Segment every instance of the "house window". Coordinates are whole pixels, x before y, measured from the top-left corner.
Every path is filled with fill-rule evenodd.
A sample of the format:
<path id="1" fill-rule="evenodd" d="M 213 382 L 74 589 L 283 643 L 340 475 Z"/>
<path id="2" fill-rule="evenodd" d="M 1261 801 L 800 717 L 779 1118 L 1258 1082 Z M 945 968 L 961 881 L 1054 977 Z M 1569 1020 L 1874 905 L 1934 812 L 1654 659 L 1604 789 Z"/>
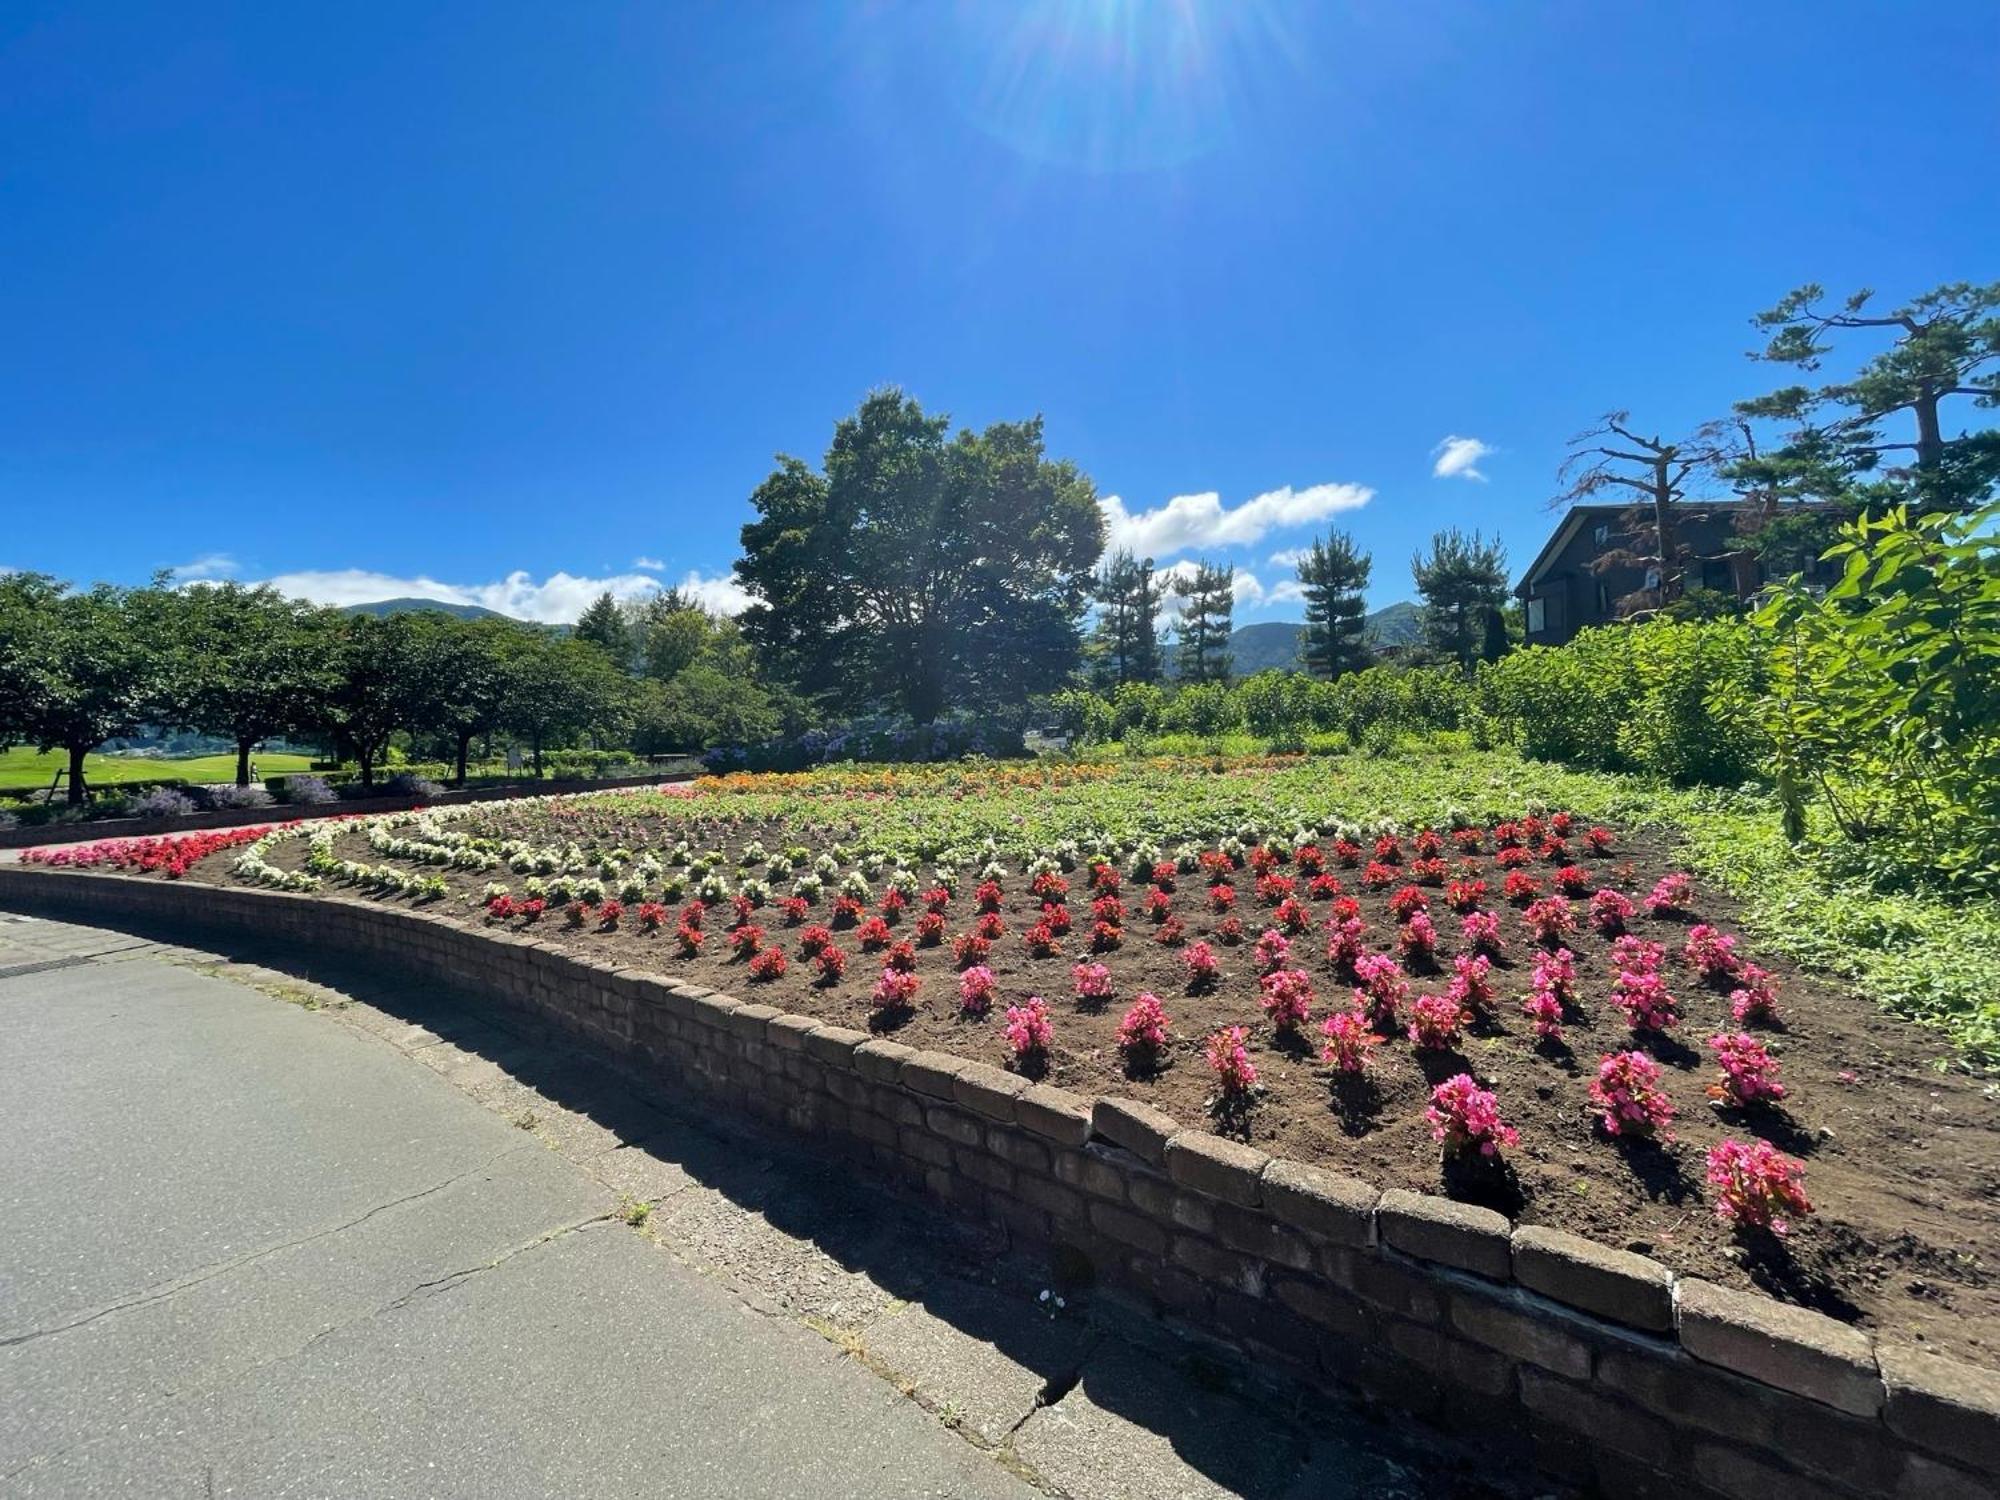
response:
<path id="1" fill-rule="evenodd" d="M 1600 580 L 1595 586 L 1597 616 L 1602 619 L 1609 619 L 1611 612 L 1611 604 L 1609 591 L 1607 585 Z"/>
<path id="2" fill-rule="evenodd" d="M 1601 547 L 1607 544 L 1609 540 L 1610 530 L 1608 523 L 1601 523 L 1595 526 L 1594 537 L 1595 544 Z"/>
<path id="3" fill-rule="evenodd" d="M 1526 606 L 1526 632 L 1530 634 L 1539 634 L 1545 630 L 1545 602 L 1540 596 L 1528 599 Z"/>

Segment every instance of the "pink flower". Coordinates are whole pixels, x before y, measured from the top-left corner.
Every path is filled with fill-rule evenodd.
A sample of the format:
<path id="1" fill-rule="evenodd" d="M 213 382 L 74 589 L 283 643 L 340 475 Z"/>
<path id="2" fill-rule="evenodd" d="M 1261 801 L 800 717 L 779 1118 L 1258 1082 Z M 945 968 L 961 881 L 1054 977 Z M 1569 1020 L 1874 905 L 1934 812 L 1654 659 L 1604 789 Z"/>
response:
<path id="1" fill-rule="evenodd" d="M 1700 923 L 1689 929 L 1683 952 L 1683 959 L 1697 970 L 1705 981 L 1713 982 L 1728 978 L 1737 973 L 1742 963 L 1736 952 L 1736 939 L 1720 932 L 1710 924 Z"/>
<path id="2" fill-rule="evenodd" d="M 1072 968 L 1075 992 L 1079 999 L 1110 999 L 1113 993 L 1112 979 L 1108 967 L 1101 963 L 1079 963 Z"/>
<path id="3" fill-rule="evenodd" d="M 1658 972 L 1664 959 L 1664 947 L 1659 943 L 1631 935 L 1617 937 L 1612 946 L 1613 966 L 1621 971 L 1645 974 Z"/>
<path id="4" fill-rule="evenodd" d="M 1631 1029 L 1636 1032 L 1664 1032 L 1678 1025 L 1680 1018 L 1677 1001 L 1668 991 L 1660 973 L 1623 971 L 1618 976 L 1611 995 L 1612 1003 L 1624 1014 Z"/>
<path id="5" fill-rule="evenodd" d="M 1004 1034 L 1017 1059 L 1025 1061 L 1046 1055 L 1053 1042 L 1053 1030 L 1044 1001 L 1038 997 L 1032 997 L 1022 1006 L 1008 1006 L 1006 1013 Z"/>
<path id="6" fill-rule="evenodd" d="M 1244 1027 L 1234 1026 L 1220 1029 L 1208 1037 L 1205 1044 L 1205 1055 L 1208 1066 L 1216 1076 L 1220 1092 L 1226 1098 L 1236 1098 L 1246 1094 L 1257 1083 L 1257 1071 L 1247 1052 L 1247 1035 Z"/>
<path id="7" fill-rule="evenodd" d="M 1263 976 L 1260 982 L 1263 1008 L 1279 1032 L 1295 1031 L 1308 1020 L 1314 993 L 1310 976 L 1300 969 L 1283 969 Z"/>
<path id="8" fill-rule="evenodd" d="M 1452 999 L 1464 1009 L 1478 1009 L 1492 1000 L 1493 994 L 1490 978 L 1492 964 L 1484 954 L 1460 954 L 1454 960 L 1454 976 L 1447 990 Z"/>
<path id="9" fill-rule="evenodd" d="M 1563 1038 L 1564 1009 L 1561 999 L 1549 990 L 1534 990 L 1523 1000 L 1522 1013 L 1529 1018 L 1538 1037 L 1553 1042 L 1560 1042 Z"/>
<path id="10" fill-rule="evenodd" d="M 1623 933 L 1636 911 L 1634 903 L 1620 892 L 1607 887 L 1598 890 L 1591 897 L 1589 907 L 1590 922 L 1599 932 L 1613 936 Z"/>
<path id="11" fill-rule="evenodd" d="M 913 972 L 885 966 L 872 992 L 871 999 L 876 1011 L 887 1011 L 905 1008 L 913 1004 L 920 986 L 918 976 Z"/>
<path id="12" fill-rule="evenodd" d="M 1369 1027 L 1366 1017 L 1357 1010 L 1336 1012 L 1324 1021 L 1321 1029 L 1327 1041 L 1322 1053 L 1323 1059 L 1341 1072 L 1358 1073 L 1365 1069 L 1368 1049 L 1382 1041 Z"/>
<path id="13" fill-rule="evenodd" d="M 1412 915 L 1399 934 L 1399 944 L 1406 959 L 1414 963 L 1427 963 L 1435 956 L 1436 934 L 1431 918 L 1420 910 Z"/>
<path id="14" fill-rule="evenodd" d="M 1735 974 L 1736 986 L 1730 993 L 1732 1018 L 1740 1025 L 1775 1022 L 1778 1018 L 1774 978 L 1768 971 L 1753 963 L 1744 960 Z"/>
<path id="15" fill-rule="evenodd" d="M 969 1015 L 984 1016 L 990 1008 L 996 985 L 995 976 L 987 965 L 975 965 L 961 972 L 959 984 L 962 1008 Z"/>
<path id="16" fill-rule="evenodd" d="M 1647 913 L 1655 916 L 1688 910 L 1693 900 L 1693 888 L 1691 878 L 1683 873 L 1674 873 L 1660 878 L 1643 902 Z"/>
<path id="17" fill-rule="evenodd" d="M 1576 978 L 1573 954 L 1566 948 L 1558 948 L 1551 952 L 1541 952 L 1536 954 L 1531 983 L 1533 989 L 1551 993 L 1561 1002 L 1567 1003 L 1574 1000 Z"/>
<path id="18" fill-rule="evenodd" d="M 1287 962 L 1290 952 L 1290 941 L 1284 934 L 1274 929 L 1266 929 L 1258 939 L 1255 946 L 1256 962 L 1261 972 L 1268 973 L 1279 969 Z"/>
<path id="19" fill-rule="evenodd" d="M 1461 936 L 1466 945 L 1473 951 L 1495 957 L 1502 956 L 1505 952 L 1498 914 L 1485 911 L 1471 911 L 1461 919 Z"/>
<path id="20" fill-rule="evenodd" d="M 1205 941 L 1196 941 L 1186 947 L 1182 955 L 1182 961 L 1188 973 L 1190 984 L 1197 987 L 1213 985 L 1219 974 L 1219 963 L 1212 947 Z"/>
<path id="21" fill-rule="evenodd" d="M 1337 967 L 1351 973 L 1365 952 L 1363 922 L 1358 918 L 1336 918 L 1329 922 L 1329 938 L 1326 954 L 1328 961 Z"/>
<path id="22" fill-rule="evenodd" d="M 1803 1190 L 1804 1165 L 1760 1140 L 1748 1145 L 1726 1138 L 1708 1151 L 1706 1181 L 1718 1190 L 1717 1216 L 1742 1228 L 1765 1230 L 1782 1237 L 1790 1231 L 1785 1214 L 1808 1215 L 1813 1209 Z"/>
<path id="23" fill-rule="evenodd" d="M 1444 1050 L 1458 1043 L 1461 1023 L 1467 1018 L 1456 1000 L 1447 994 L 1425 994 L 1417 997 L 1409 1006 L 1410 1022 L 1407 1033 L 1410 1041 L 1421 1050 Z"/>
<path id="24" fill-rule="evenodd" d="M 1377 1024 L 1395 1025 L 1397 1017 L 1397 1008 L 1408 994 L 1408 983 L 1403 971 L 1393 958 L 1378 954 L 1365 954 L 1353 967 L 1360 984 L 1356 991 L 1357 1001 Z"/>
<path id="25" fill-rule="evenodd" d="M 1118 1046 L 1129 1055 L 1155 1055 L 1166 1048 L 1169 1038 L 1170 1020 L 1157 996 L 1149 992 L 1142 992 L 1121 1020 L 1117 1033 Z"/>
<path id="26" fill-rule="evenodd" d="M 1471 1149 L 1487 1159 L 1496 1156 L 1501 1147 L 1518 1144 L 1518 1131 L 1503 1121 L 1494 1093 L 1481 1089 L 1469 1074 L 1458 1074 L 1437 1085 L 1432 1091 L 1432 1101 L 1425 1114 L 1435 1140 L 1441 1143 L 1445 1156 L 1454 1156 Z"/>
<path id="27" fill-rule="evenodd" d="M 1603 1054 L 1596 1074 L 1587 1091 L 1607 1133 L 1616 1136 L 1652 1136 L 1658 1133 L 1664 1140 L 1672 1140 L 1670 1126 L 1676 1111 L 1658 1086 L 1661 1073 L 1660 1065 L 1644 1051 L 1635 1050 Z"/>
<path id="28" fill-rule="evenodd" d="M 1778 1077 L 1778 1063 L 1762 1043 L 1746 1033 L 1716 1033 L 1706 1043 L 1715 1053 L 1722 1072 L 1721 1081 L 1708 1089 L 1709 1097 L 1741 1107 L 1750 1107 L 1783 1099 L 1788 1091 Z"/>
<path id="29" fill-rule="evenodd" d="M 1523 919 L 1531 934 L 1536 940 L 1545 944 L 1554 942 L 1575 931 L 1575 920 L 1569 901 L 1562 896 L 1551 896 L 1533 901 L 1523 912 Z"/>

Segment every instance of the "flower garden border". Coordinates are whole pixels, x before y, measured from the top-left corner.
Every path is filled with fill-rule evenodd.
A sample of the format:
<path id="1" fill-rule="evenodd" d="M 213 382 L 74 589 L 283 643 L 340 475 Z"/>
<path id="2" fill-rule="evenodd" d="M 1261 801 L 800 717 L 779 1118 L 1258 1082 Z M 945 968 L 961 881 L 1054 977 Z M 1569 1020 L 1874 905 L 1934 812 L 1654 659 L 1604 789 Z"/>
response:
<path id="1" fill-rule="evenodd" d="M 2000 1495 L 2000 1374 L 1876 1337 L 1805 1309 L 1673 1273 L 1653 1260 L 1451 1200 L 1372 1186 L 1211 1135 L 1128 1099 L 1080 1097 L 985 1064 L 892 1042 L 647 972 L 581 958 L 527 936 L 470 929 L 424 912 L 352 900 L 28 867 L 0 867 L 0 908 L 66 920 L 273 939 L 344 957 L 392 958 L 401 971 L 486 993 L 574 1037 L 650 1087 L 699 1096 L 706 1109 L 791 1132 L 804 1146 L 885 1172 L 956 1212 L 995 1222 L 1064 1269 L 1291 1379 L 1359 1390 L 1393 1408 L 1480 1437 L 1566 1481 L 1607 1491 L 1779 1500 L 1792 1496 L 1923 1496 L 1927 1500 Z"/>

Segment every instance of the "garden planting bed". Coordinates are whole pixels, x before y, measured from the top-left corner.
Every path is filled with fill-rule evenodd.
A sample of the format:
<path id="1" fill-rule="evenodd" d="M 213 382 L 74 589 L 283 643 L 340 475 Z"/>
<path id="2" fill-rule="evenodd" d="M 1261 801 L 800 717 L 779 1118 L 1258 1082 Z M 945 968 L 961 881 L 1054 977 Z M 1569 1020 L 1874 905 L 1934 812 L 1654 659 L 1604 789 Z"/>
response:
<path id="1" fill-rule="evenodd" d="M 1085 1096 L 1122 1095 L 1275 1153 L 1388 1187 L 1442 1193 L 1655 1258 L 1679 1273 L 1751 1288 L 1987 1366 L 2000 1365 L 2000 1139 L 1995 1101 L 1976 1079 L 1938 1070 L 1939 1038 L 1881 1013 L 1865 997 L 1763 955 L 1734 931 L 1732 903 L 1679 874 L 1666 836 L 1518 806 L 1384 829 L 1321 814 L 1290 768 L 1192 772 L 1185 806 L 1159 801 L 1171 779 L 1110 790 L 1094 778 L 1012 772 L 881 790 L 864 778 L 733 778 L 652 795 L 572 798 L 306 829 L 205 851 L 181 878 L 366 893 L 480 929 L 517 930 L 620 967 L 651 970 L 807 1016 L 1028 1073 Z M 1801 1165 L 1810 1212 L 1778 1210 L 1789 1235 L 1722 1220 L 1707 1158 L 1722 1141 L 1769 1146 Z M 1667 1119 L 1649 1135 L 1607 1131 L 1599 1059 L 1634 1050 L 1655 1061 Z M 1476 1149 L 1440 1156 L 1433 1089 L 1463 1074 L 1490 1095 L 1507 1130 L 1490 1159 Z M 1709 1097 L 1725 1076 L 1710 1038 L 1741 1034 L 1768 1051 L 1784 1096 L 1751 1104 Z M 1372 1016 L 1346 1025 L 1367 1058 L 1357 1073 L 1325 1059 L 1327 1018 L 1357 1009 L 1373 970 Z M 1164 1046 L 1121 1047 L 1120 1028 L 1140 994 L 1156 996 L 1169 1022 Z M 1022 1016 L 1032 997 L 1046 1010 L 1047 1046 L 1017 1057 Z M 1489 927 L 1487 997 L 1457 979 Z M 1249 1090 L 1226 1089 L 1207 1045 L 1220 1032 L 1224 1067 L 1255 1069 Z M 877 991 L 895 963 L 914 976 L 914 995 L 884 1004 Z M 991 974 L 984 1011 L 963 1004 L 966 972 Z M 1070 921 L 1036 952 L 1029 937 L 1059 905 Z M 1300 1025 L 1274 1023 L 1271 991 L 1306 1007 Z M 1204 943 L 1217 961 L 1212 980 L 1192 976 L 1187 956 Z M 807 954 L 827 940 L 846 958 L 838 978 Z M 1443 1033 L 1421 1046 L 1408 1029 L 1428 1008 Z M 958 948 L 983 922 L 994 934 L 984 954 Z M 1294 928 L 1282 959 L 1262 933 Z M 1571 981 L 1552 973 L 1558 948 L 1570 953 Z M 1433 957 L 1421 955 L 1424 919 L 1435 931 Z M 1756 1088 L 1755 1049 L 1738 1087 Z M 683 942 L 697 900 L 701 938 Z"/>

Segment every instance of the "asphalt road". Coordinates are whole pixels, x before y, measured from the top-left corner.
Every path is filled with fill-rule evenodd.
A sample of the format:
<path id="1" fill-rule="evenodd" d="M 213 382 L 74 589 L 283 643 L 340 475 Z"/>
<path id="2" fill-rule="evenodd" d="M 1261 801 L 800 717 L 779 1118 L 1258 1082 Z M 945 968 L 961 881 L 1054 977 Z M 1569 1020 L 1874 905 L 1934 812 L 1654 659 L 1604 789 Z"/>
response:
<path id="1" fill-rule="evenodd" d="M 620 1221 L 612 1192 L 396 1050 L 244 987 L 140 955 L 122 962 L 28 959 L 0 944 L 0 1496 L 509 1497 L 1026 1497 L 1038 1493 L 825 1341 L 660 1254 Z M 103 950 L 136 941 L 101 933 Z"/>

